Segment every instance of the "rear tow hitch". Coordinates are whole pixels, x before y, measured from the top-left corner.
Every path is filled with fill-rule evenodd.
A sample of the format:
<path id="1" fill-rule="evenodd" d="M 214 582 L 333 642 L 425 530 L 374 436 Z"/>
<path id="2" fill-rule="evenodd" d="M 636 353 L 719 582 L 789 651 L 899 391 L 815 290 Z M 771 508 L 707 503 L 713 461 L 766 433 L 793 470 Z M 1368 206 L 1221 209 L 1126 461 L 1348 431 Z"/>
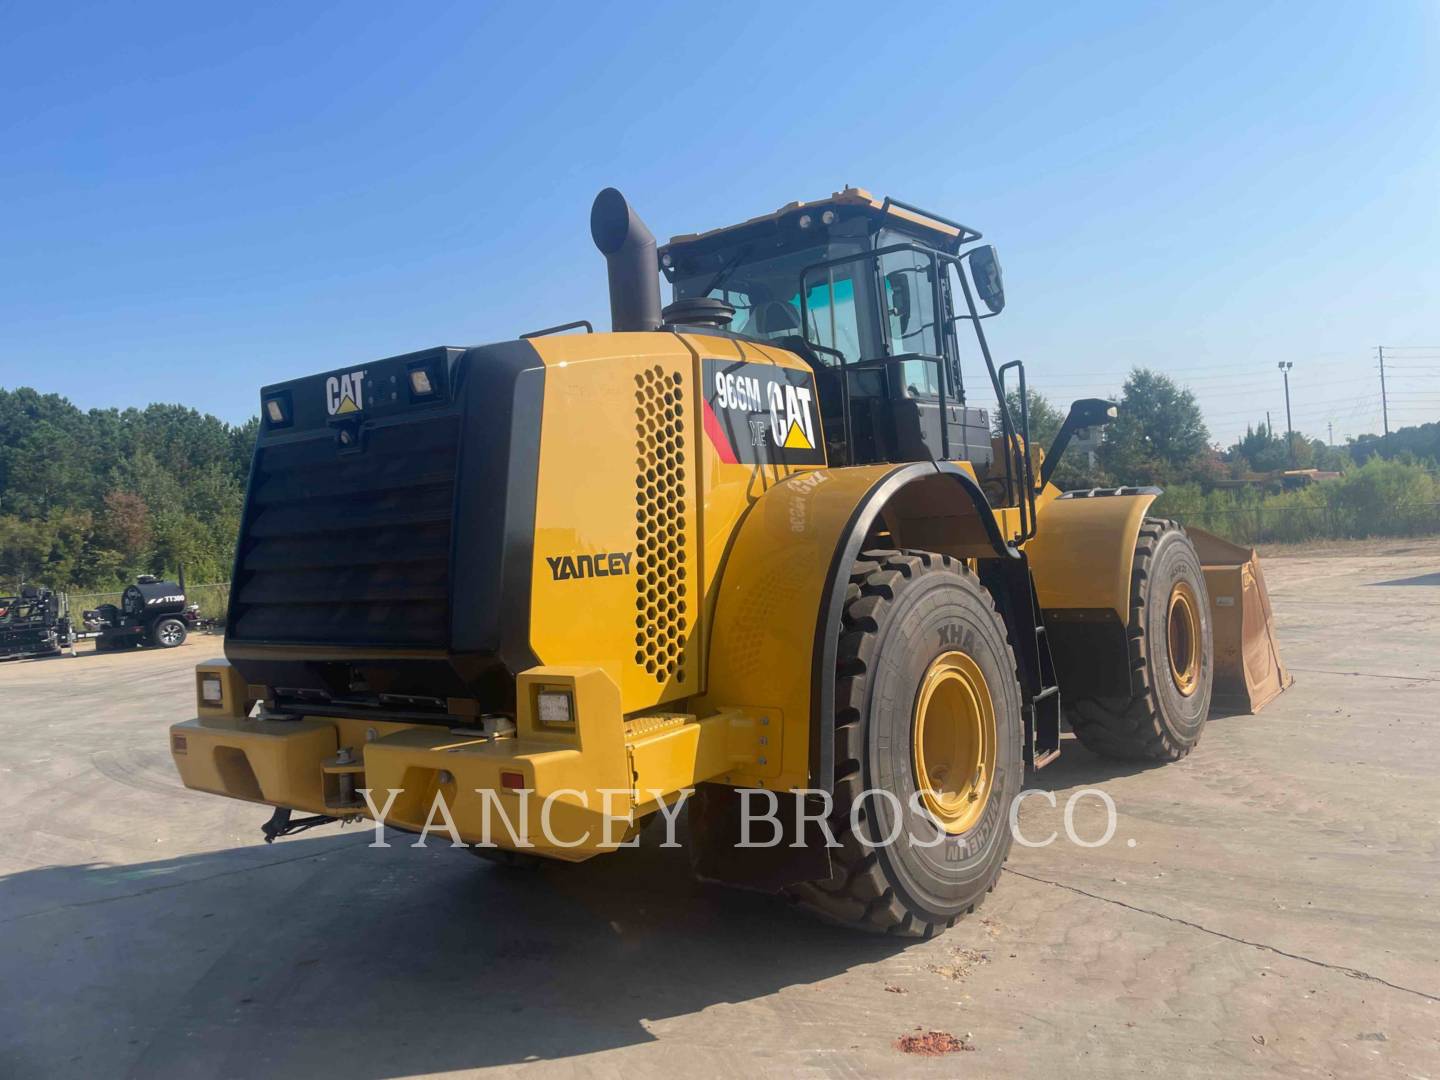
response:
<path id="1" fill-rule="evenodd" d="M 305 831 L 311 828 L 338 820 L 335 816 L 317 815 L 291 820 L 291 810 L 287 808 L 276 808 L 268 821 L 261 826 L 266 844 L 273 843 L 275 839 Z"/>

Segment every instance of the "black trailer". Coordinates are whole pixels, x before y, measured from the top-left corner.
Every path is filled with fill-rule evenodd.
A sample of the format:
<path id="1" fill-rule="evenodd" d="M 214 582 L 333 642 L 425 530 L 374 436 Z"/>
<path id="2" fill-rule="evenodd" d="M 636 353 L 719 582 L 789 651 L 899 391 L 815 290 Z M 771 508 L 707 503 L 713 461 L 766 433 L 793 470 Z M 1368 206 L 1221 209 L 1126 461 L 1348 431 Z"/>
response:
<path id="1" fill-rule="evenodd" d="M 23 584 L 16 596 L 0 596 L 0 660 L 57 655 L 67 648 L 74 655 L 75 634 L 60 597 L 49 588 Z"/>
<path id="2" fill-rule="evenodd" d="M 150 576 L 142 576 L 122 592 L 120 606 L 107 604 L 83 613 L 87 630 L 96 631 L 96 652 L 146 646 L 173 648 L 183 644 L 189 633 L 199 622 L 197 607 L 189 604 L 182 583 L 159 580 Z"/>

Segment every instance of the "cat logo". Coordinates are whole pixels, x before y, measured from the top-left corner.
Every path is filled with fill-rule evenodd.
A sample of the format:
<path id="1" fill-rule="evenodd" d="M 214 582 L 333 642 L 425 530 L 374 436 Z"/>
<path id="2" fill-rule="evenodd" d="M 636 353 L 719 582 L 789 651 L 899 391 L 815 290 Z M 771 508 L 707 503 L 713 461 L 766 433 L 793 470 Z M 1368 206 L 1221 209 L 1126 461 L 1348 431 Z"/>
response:
<path id="1" fill-rule="evenodd" d="M 803 450 L 814 450 L 815 446 L 811 415 L 812 390 L 808 387 L 780 384 L 771 382 L 768 389 L 771 428 L 775 443 L 788 449 Z"/>
<path id="2" fill-rule="evenodd" d="M 326 380 L 326 402 L 329 415 L 340 415 L 362 411 L 364 407 L 364 378 L 368 371 L 364 369 L 330 377 Z"/>

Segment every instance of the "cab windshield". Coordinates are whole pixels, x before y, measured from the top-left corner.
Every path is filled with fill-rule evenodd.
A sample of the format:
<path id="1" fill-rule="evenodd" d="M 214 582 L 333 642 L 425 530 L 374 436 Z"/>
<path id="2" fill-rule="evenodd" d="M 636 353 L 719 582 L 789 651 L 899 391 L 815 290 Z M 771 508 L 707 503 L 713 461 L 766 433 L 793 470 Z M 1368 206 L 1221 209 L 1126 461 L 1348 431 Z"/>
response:
<path id="1" fill-rule="evenodd" d="M 862 256 L 868 245 L 863 239 L 841 240 L 752 258 L 753 247 L 742 244 L 705 260 L 716 268 L 674 278 L 675 299 L 709 296 L 723 300 L 737 310 L 729 329 L 750 337 L 785 344 L 787 339 L 804 338 L 853 361 L 867 355 L 856 310 L 856 292 L 853 274 L 862 272 L 862 261 L 836 269 L 827 281 L 809 283 L 807 302 L 809 328 L 802 327 L 800 292 L 801 275 L 809 266 L 851 256 Z M 838 359 L 835 355 L 821 352 L 820 362 L 833 365 Z"/>
<path id="2" fill-rule="evenodd" d="M 673 276 L 675 300 L 706 296 L 721 299 L 735 308 L 731 331 L 793 349 L 801 342 L 811 345 L 814 360 L 828 368 L 908 354 L 951 357 L 949 396 L 960 396 L 961 381 L 952 333 L 944 316 L 937 317 L 931 260 L 918 250 L 874 251 L 915 242 L 914 237 L 886 228 L 878 234 L 839 238 L 833 235 L 824 243 L 786 250 L 760 251 L 760 242 L 743 243 L 712 253 Z M 900 395 L 931 398 L 940 396 L 939 371 L 936 364 L 912 359 L 898 365 Z"/>

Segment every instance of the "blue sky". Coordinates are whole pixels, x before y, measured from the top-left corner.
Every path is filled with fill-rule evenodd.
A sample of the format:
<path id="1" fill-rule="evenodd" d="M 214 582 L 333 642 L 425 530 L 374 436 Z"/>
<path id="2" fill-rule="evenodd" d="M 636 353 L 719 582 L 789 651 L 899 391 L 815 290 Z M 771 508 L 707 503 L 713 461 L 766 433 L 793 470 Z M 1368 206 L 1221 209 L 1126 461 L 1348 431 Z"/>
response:
<path id="1" fill-rule="evenodd" d="M 1338 438 L 1379 428 L 1375 345 L 1437 347 L 1396 356 L 1391 425 L 1440 418 L 1440 4 L 1399 0 L 1384 3 L 1011 5 L 365 4 L 0 5 L 0 386 L 32 385 L 90 407 L 178 400 L 237 422 L 254 413 L 260 384 L 436 344 L 476 344 L 577 317 L 606 321 L 603 263 L 588 240 L 588 205 L 599 187 L 619 185 L 661 238 L 727 223 L 856 183 L 980 227 L 1002 252 L 1009 305 L 991 331 L 999 355 L 1026 360 L 1033 384 L 1059 400 L 1116 390 L 1135 363 L 1170 371 L 1197 390 L 1215 438 L 1227 442 L 1267 408 L 1284 417 L 1277 361 L 1290 359 L 1297 428 Z"/>

